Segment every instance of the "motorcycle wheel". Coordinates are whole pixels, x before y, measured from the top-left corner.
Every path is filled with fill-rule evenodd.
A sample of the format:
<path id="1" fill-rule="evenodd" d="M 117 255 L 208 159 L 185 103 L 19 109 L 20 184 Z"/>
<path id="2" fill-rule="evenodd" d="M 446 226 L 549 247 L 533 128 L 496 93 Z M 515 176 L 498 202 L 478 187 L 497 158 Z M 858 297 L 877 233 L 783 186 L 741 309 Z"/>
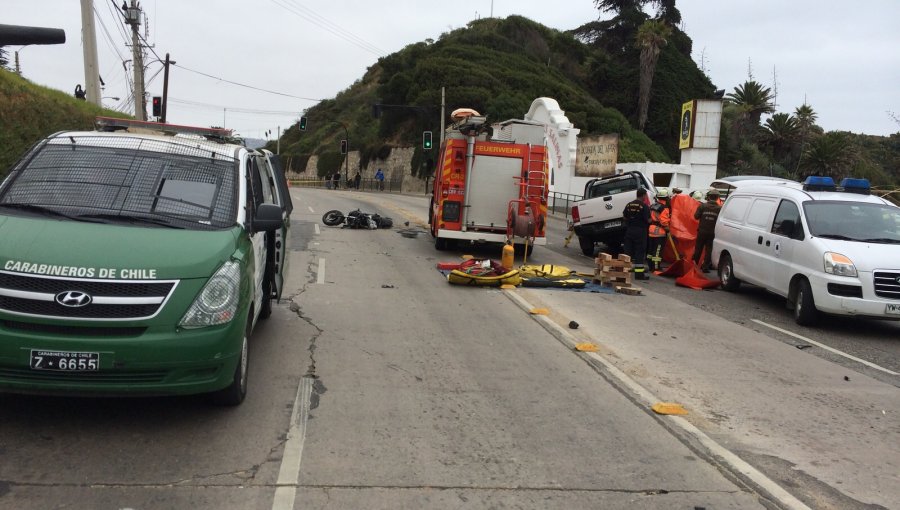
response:
<path id="1" fill-rule="evenodd" d="M 323 223 L 328 226 L 336 226 L 340 224 L 344 221 L 345 217 L 339 210 L 332 210 L 325 213 L 322 218 Z"/>

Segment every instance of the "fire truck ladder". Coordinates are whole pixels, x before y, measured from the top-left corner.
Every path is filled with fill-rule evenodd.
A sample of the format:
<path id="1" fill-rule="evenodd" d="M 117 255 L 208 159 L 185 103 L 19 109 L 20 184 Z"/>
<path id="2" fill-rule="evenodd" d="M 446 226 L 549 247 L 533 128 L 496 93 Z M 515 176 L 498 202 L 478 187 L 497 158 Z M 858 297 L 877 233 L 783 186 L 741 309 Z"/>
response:
<path id="1" fill-rule="evenodd" d="M 514 236 L 525 237 L 527 251 L 528 244 L 533 243 L 538 231 L 542 229 L 545 220 L 542 215 L 539 206 L 544 199 L 547 186 L 547 177 L 546 170 L 547 166 L 546 151 L 542 154 L 541 158 L 533 159 L 533 153 L 529 145 L 527 165 L 524 177 L 519 182 L 520 189 L 519 198 L 509 202 L 508 207 L 507 240 L 511 242 Z"/>

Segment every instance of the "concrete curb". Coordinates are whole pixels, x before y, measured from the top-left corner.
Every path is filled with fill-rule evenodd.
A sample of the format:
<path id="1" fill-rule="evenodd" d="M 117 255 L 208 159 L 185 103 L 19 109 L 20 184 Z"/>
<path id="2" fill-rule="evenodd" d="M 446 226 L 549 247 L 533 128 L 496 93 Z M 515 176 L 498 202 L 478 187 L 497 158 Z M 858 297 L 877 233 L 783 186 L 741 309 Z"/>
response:
<path id="1" fill-rule="evenodd" d="M 793 510 L 811 510 L 811 508 L 745 461 L 719 444 L 684 418 L 679 416 L 656 416 L 663 425 L 676 433 L 685 435 L 696 441 L 694 447 L 703 448 L 708 456 L 714 459 L 740 480 L 784 509 Z M 661 400 L 628 376 L 602 355 L 592 352 L 581 352 L 579 354 L 603 367 L 607 371 L 603 375 L 608 378 L 624 393 L 637 403 L 649 410 L 651 406 Z M 515 290 L 503 291 L 510 300 L 527 313 L 561 343 L 569 349 L 574 351 L 575 345 L 580 342 L 566 330 L 547 316 L 529 313 L 535 306 L 530 303 Z"/>

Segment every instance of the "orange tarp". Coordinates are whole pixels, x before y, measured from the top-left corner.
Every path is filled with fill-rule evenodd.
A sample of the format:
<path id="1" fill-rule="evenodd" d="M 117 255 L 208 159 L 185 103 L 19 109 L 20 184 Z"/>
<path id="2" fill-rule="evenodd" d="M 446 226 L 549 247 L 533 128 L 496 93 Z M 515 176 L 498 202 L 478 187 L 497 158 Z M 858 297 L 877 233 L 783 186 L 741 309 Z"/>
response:
<path id="1" fill-rule="evenodd" d="M 672 196 L 671 203 L 671 214 L 670 231 L 681 258 L 690 259 L 692 256 L 699 222 L 693 216 L 701 203 L 687 195 L 680 194 Z M 670 262 L 676 260 L 675 256 L 668 242 L 663 253 L 663 259 Z"/>

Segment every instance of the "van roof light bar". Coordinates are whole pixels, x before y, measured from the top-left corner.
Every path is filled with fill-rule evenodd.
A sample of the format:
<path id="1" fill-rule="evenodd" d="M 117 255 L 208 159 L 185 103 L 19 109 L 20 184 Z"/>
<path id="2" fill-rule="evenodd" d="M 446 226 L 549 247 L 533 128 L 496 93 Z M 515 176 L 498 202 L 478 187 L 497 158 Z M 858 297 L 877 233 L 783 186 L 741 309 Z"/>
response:
<path id="1" fill-rule="evenodd" d="M 871 190 L 870 182 L 864 178 L 843 178 L 840 185 L 844 192 L 846 192 L 869 195 Z"/>
<path id="2" fill-rule="evenodd" d="M 233 131 L 229 129 L 217 128 L 207 128 L 160 123 L 99 116 L 95 120 L 96 130 L 107 132 L 136 129 L 148 131 L 159 132 L 166 134 L 191 134 L 203 136 L 209 138 L 227 140 L 231 138 Z"/>
<path id="3" fill-rule="evenodd" d="M 803 189 L 806 191 L 836 191 L 837 189 L 833 179 L 831 177 L 823 176 L 810 176 L 803 182 Z"/>

